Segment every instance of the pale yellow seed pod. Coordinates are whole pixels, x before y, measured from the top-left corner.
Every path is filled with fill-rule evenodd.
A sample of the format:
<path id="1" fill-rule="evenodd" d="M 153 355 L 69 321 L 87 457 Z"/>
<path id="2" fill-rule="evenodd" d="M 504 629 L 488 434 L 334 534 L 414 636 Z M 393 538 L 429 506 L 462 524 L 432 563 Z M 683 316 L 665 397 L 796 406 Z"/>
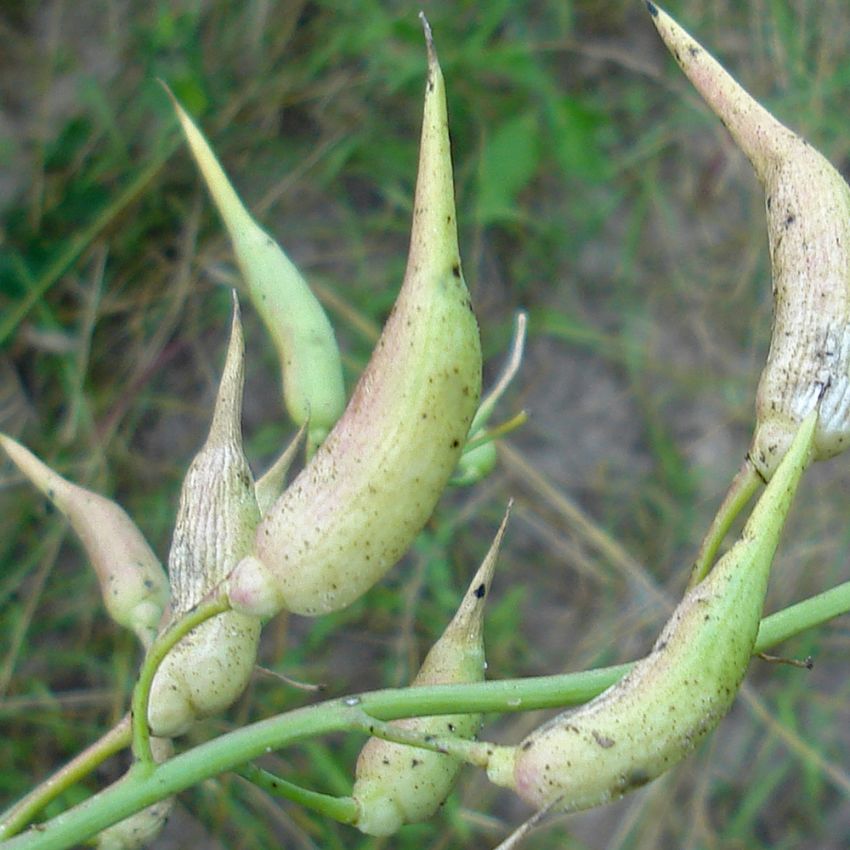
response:
<path id="1" fill-rule="evenodd" d="M 820 398 L 820 417 L 814 445 L 814 459 L 827 459 L 845 450 L 850 442 L 850 189 L 840 174 L 817 150 L 778 121 L 752 98 L 700 44 L 656 4 L 646 3 L 658 31 L 682 69 L 713 111 L 717 114 L 753 166 L 764 188 L 774 297 L 774 322 L 769 355 L 758 386 L 756 401 L 757 423 L 749 456 L 762 479 L 769 479 L 791 442 L 799 424 Z"/>
<path id="2" fill-rule="evenodd" d="M 159 835 L 164 827 L 174 805 L 175 797 L 171 796 L 161 800 L 100 832 L 95 839 L 96 850 L 139 850 L 151 844 Z M 156 763 L 161 763 L 173 754 L 173 745 L 169 739 L 151 738 L 152 753 Z"/>
<path id="3" fill-rule="evenodd" d="M 789 449 L 752 512 L 739 541 L 726 553 L 703 581 L 689 590 L 670 618 L 649 655 L 637 663 L 621 681 L 585 705 L 561 714 L 533 732 L 517 747 L 494 747 L 486 771 L 494 783 L 512 788 L 536 809 L 575 811 L 601 805 L 643 785 L 678 763 L 715 727 L 730 708 L 745 673 L 756 640 L 773 556 L 803 470 L 810 462 L 818 413 L 813 410 L 801 425 Z"/>
<path id="4" fill-rule="evenodd" d="M 345 398 L 341 360 L 333 329 L 325 312 L 302 275 L 271 236 L 256 223 L 242 203 L 202 133 L 172 95 L 172 100 L 188 144 L 227 229 L 253 305 L 263 320 L 277 350 L 282 372 L 284 399 L 287 411 L 297 425 L 308 424 L 308 453 L 312 454 L 344 410 Z"/>
<path id="5" fill-rule="evenodd" d="M 164 827 L 174 805 L 174 797 L 169 797 L 148 807 L 103 831 L 96 839 L 96 846 L 98 850 L 139 850 L 150 845 L 159 835 Z"/>
<path id="6" fill-rule="evenodd" d="M 375 835 L 392 835 L 404 824 L 421 822 L 431 817 L 443 803 L 453 787 L 461 764 L 451 756 L 373 738 L 365 744 L 358 758 L 352 797 L 358 805 L 359 813 L 354 825 L 364 833 Z M 501 541 L 508 518 L 507 512 L 492 545 L 473 579 L 455 616 L 439 639 L 430 650 L 411 686 L 480 682 L 484 680 L 486 668 L 482 627 L 485 601 L 489 591 Z M 397 720 L 394 725 L 426 735 L 472 738 L 480 728 L 481 714 L 461 714 Z"/>
<path id="7" fill-rule="evenodd" d="M 226 577 L 235 564 L 248 553 L 260 517 L 253 479 L 242 449 L 241 417 L 244 370 L 244 345 L 238 307 L 235 301 L 230 343 L 208 439 L 193 461 L 184 480 L 169 559 L 169 572 L 173 596 L 172 611 L 175 618 L 188 611 Z M 185 732 L 195 719 L 222 711 L 242 693 L 254 667 L 261 624 L 257 618 L 230 610 L 203 623 L 181 640 L 164 659 L 153 680 L 149 708 L 149 724 L 155 735 L 173 736 Z"/>
<path id="8" fill-rule="evenodd" d="M 409 258 L 404 282 L 392 313 L 343 416 L 307 466 L 269 510 L 258 529 L 253 554 L 237 567 L 229 582 L 229 598 L 235 609 L 269 617 L 283 608 L 298 614 L 316 615 L 346 607 L 380 579 L 405 552 L 431 514 L 460 456 L 481 390 L 481 353 L 477 324 L 462 275 L 458 246 L 444 82 L 429 33 L 428 46 L 429 66 Z"/>
<path id="9" fill-rule="evenodd" d="M 134 631 L 144 646 L 150 645 L 169 597 L 168 581 L 161 564 L 135 523 L 121 507 L 113 501 L 72 483 L 57 474 L 22 445 L 6 435 L 0 434 L 0 444 L 20 470 L 68 519 L 79 539 L 98 577 L 105 606 L 111 617 L 121 625 Z"/>

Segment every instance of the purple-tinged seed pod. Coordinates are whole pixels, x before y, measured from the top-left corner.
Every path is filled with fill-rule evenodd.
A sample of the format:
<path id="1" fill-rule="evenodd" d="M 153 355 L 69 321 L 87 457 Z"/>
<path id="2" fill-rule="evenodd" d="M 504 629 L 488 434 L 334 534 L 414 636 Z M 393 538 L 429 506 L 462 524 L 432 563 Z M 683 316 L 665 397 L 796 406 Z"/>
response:
<path id="1" fill-rule="evenodd" d="M 767 481 L 787 449 L 801 421 L 819 400 L 820 417 L 814 443 L 814 460 L 827 459 L 850 446 L 850 187 L 830 162 L 811 145 L 781 123 L 745 91 L 721 65 L 673 19 L 658 7 L 649 3 L 656 29 L 688 78 L 724 124 L 750 162 L 764 188 L 774 297 L 774 323 L 769 355 L 757 390 L 757 423 L 749 456 L 761 476 Z"/>
<path id="2" fill-rule="evenodd" d="M 444 82 L 427 23 L 428 75 L 409 257 L 403 286 L 373 354 L 344 413 L 307 466 L 269 510 L 257 530 L 254 551 L 235 570 L 227 586 L 233 609 L 269 617 L 284 608 L 297 614 L 316 615 L 346 607 L 379 580 L 406 551 L 433 511 L 460 457 L 479 398 L 481 383 L 481 355 L 478 328 L 460 266 Z"/>
<path id="3" fill-rule="evenodd" d="M 828 459 L 850 446 L 850 187 L 826 158 L 767 111 L 698 43 L 681 26 L 654 3 L 646 3 L 657 31 L 690 81 L 719 118 L 750 161 L 764 189 L 774 305 L 774 317 L 770 348 L 756 393 L 756 426 L 747 457 L 733 482 L 703 542 L 691 575 L 692 586 L 705 575 L 733 519 L 763 481 L 769 480 L 803 419 L 817 402 L 820 411 L 814 446 L 814 460 Z"/>
<path id="4" fill-rule="evenodd" d="M 0 444 L 20 470 L 67 518 L 78 537 L 98 578 L 105 606 L 113 620 L 134 632 L 145 647 L 149 646 L 156 634 L 159 622 L 169 597 L 168 580 L 159 561 L 137 526 L 125 511 L 115 502 L 66 480 L 51 469 L 27 449 L 10 437 L 0 434 Z"/>

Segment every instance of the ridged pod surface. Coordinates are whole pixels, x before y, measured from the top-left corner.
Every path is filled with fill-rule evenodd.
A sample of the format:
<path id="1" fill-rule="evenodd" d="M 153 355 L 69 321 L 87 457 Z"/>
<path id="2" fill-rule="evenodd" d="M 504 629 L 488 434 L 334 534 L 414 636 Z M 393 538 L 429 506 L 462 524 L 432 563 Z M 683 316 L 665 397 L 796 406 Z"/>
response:
<path id="1" fill-rule="evenodd" d="M 227 229 L 253 305 L 262 318 L 277 350 L 282 372 L 284 399 L 287 410 L 295 423 L 308 426 L 310 451 L 320 444 L 344 409 L 345 397 L 340 356 L 333 329 L 324 310 L 301 274 L 273 238 L 256 223 L 242 203 L 203 135 L 172 95 L 174 107 L 190 148 Z"/>
<path id="2" fill-rule="evenodd" d="M 371 737 L 358 757 L 352 796 L 359 806 L 358 820 L 353 824 L 363 832 L 372 835 L 391 835 L 404 824 L 421 822 L 431 817 L 445 800 L 454 785 L 461 765 L 456 759 L 446 755 Z M 486 667 L 483 637 L 483 620 L 484 608 L 507 519 L 506 515 L 485 558 L 473 579 L 456 614 L 442 635 L 430 650 L 411 686 L 478 682 L 484 680 Z M 394 722 L 399 727 L 427 735 L 471 738 L 477 733 L 482 719 L 480 714 L 461 714 L 408 719 Z"/>
<path id="3" fill-rule="evenodd" d="M 723 556 L 706 578 L 686 594 L 665 626 L 650 654 L 636 664 L 625 678 L 582 707 L 561 714 L 532 733 L 517 747 L 494 747 L 486 772 L 494 783 L 510 787 L 534 807 L 565 811 L 586 809 L 613 800 L 649 782 L 685 757 L 718 723 L 730 708 L 746 671 L 758 631 L 772 558 L 802 473 L 810 459 L 818 413 L 812 412 L 803 422 L 775 474 L 753 510 L 739 541 Z"/>
<path id="4" fill-rule="evenodd" d="M 239 312 L 235 304 L 230 343 L 208 439 L 191 464 L 183 484 L 169 559 L 169 572 L 173 595 L 172 610 L 175 619 L 190 609 L 227 576 L 231 569 L 250 549 L 260 515 L 255 495 L 253 479 L 242 449 L 241 412 L 244 375 L 244 347 Z M 254 666 L 260 630 L 259 619 L 229 610 L 203 623 L 181 640 L 164 659 L 153 680 L 149 708 L 149 724 L 154 735 L 173 736 L 186 731 L 197 718 L 223 711 L 242 693 Z"/>
<path id="5" fill-rule="evenodd" d="M 656 4 L 647 3 L 657 30 L 690 81 L 727 128 L 752 165 L 765 190 L 767 223 L 774 295 L 774 323 L 768 359 L 759 383 L 756 401 L 757 422 L 749 457 L 763 479 L 768 480 L 788 447 L 799 424 L 820 398 L 820 417 L 814 445 L 814 459 L 825 459 L 844 451 L 850 443 L 850 189 L 841 175 L 817 150 L 777 120 L 752 98 L 700 44 Z"/>
<path id="6" fill-rule="evenodd" d="M 71 482 L 60 476 L 19 443 L 6 435 L 0 434 L 0 445 L 21 471 L 68 519 L 79 539 L 98 577 L 105 606 L 112 619 L 135 632 L 144 646 L 148 646 L 156 634 L 159 622 L 169 597 L 168 581 L 161 564 L 135 523 L 117 503 Z"/>
<path id="7" fill-rule="evenodd" d="M 284 608 L 299 614 L 316 615 L 346 607 L 380 579 L 408 548 L 432 512 L 458 460 L 477 405 L 481 386 L 481 355 L 478 328 L 462 273 L 458 246 L 444 82 L 428 32 L 429 65 L 409 258 L 403 286 L 372 356 L 343 415 L 310 462 L 267 513 L 257 531 L 254 552 L 234 572 L 229 583 L 229 598 L 235 609 L 268 616 Z"/>

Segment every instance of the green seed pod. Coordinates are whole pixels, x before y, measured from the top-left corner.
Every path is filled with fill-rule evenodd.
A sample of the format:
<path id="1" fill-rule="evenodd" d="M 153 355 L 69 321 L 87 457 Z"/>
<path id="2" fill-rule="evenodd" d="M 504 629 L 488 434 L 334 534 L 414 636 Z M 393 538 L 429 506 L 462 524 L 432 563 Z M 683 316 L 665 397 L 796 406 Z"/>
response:
<path id="1" fill-rule="evenodd" d="M 122 508 L 113 501 L 74 484 L 61 477 L 20 444 L 8 436 L 0 434 L 0 444 L 19 469 L 67 518 L 80 540 L 97 575 L 106 608 L 111 617 L 121 625 L 134 631 L 144 646 L 149 646 L 157 631 L 158 625 L 169 596 L 168 582 L 162 566 L 137 526 Z"/>
<path id="2" fill-rule="evenodd" d="M 563 713 L 529 735 L 518 747 L 495 747 L 487 767 L 488 777 L 497 784 L 513 788 L 522 798 L 538 809 L 574 811 L 601 805 L 649 782 L 684 758 L 715 727 L 730 708 L 745 673 L 757 635 L 770 568 L 784 522 L 802 473 L 810 459 L 818 412 L 812 411 L 802 424 L 782 462 L 752 512 L 739 541 L 724 555 L 705 579 L 685 595 L 667 623 L 649 655 L 637 663 L 628 675 L 586 705 Z"/>
<path id="3" fill-rule="evenodd" d="M 371 738 L 360 752 L 356 767 L 356 778 L 352 795 L 359 808 L 358 820 L 353 824 L 363 832 L 372 835 L 391 835 L 403 824 L 421 822 L 431 817 L 445 800 L 453 787 L 461 765 L 457 760 L 447 755 Z M 490 587 L 499 548 L 508 517 L 507 512 L 494 540 L 453 619 L 429 652 L 411 686 L 479 682 L 485 679 L 485 658 L 482 626 L 485 600 Z M 472 738 L 481 726 L 481 714 L 460 714 L 406 719 L 393 723 L 402 728 L 428 735 Z"/>
<path id="4" fill-rule="evenodd" d="M 481 355 L 478 329 L 460 267 L 443 76 L 428 32 L 429 67 L 410 250 L 404 283 L 384 331 L 343 415 L 310 462 L 269 511 L 257 531 L 254 554 L 237 567 L 229 581 L 229 598 L 234 608 L 269 617 L 283 608 L 299 614 L 316 615 L 346 607 L 380 579 L 408 548 L 432 512 L 460 456 L 479 397 L 481 378 Z"/>
<path id="5" fill-rule="evenodd" d="M 172 95 L 172 100 L 187 141 L 230 236 L 252 303 L 264 322 L 276 348 L 281 365 L 285 406 L 293 420 L 298 426 L 308 423 L 308 454 L 313 452 L 342 413 L 345 403 L 345 396 L 340 355 L 332 327 L 325 312 L 301 274 L 274 240 L 253 219 L 242 203 L 201 132 Z"/>
<path id="6" fill-rule="evenodd" d="M 187 612 L 226 577 L 230 570 L 249 551 L 260 516 L 252 476 L 242 449 L 241 413 L 244 372 L 244 347 L 238 306 L 235 301 L 230 343 L 208 439 L 193 461 L 184 480 L 169 559 L 169 572 L 173 595 L 172 608 L 175 619 Z M 260 629 L 259 619 L 229 610 L 198 626 L 170 651 L 157 671 L 150 691 L 149 724 L 154 735 L 173 736 L 185 732 L 196 718 L 216 713 L 230 705 L 243 691 L 254 666 Z"/>
<path id="7" fill-rule="evenodd" d="M 766 193 L 766 211 L 774 294 L 774 322 L 769 355 L 758 386 L 756 401 L 757 423 L 748 457 L 762 478 L 768 480 L 791 442 L 799 424 L 820 398 L 820 415 L 814 446 L 814 460 L 826 459 L 845 450 L 850 442 L 850 188 L 838 172 L 818 151 L 778 121 L 752 98 L 699 43 L 656 5 L 647 3 L 657 30 L 680 66 L 713 111 L 718 115 L 752 165 Z"/>

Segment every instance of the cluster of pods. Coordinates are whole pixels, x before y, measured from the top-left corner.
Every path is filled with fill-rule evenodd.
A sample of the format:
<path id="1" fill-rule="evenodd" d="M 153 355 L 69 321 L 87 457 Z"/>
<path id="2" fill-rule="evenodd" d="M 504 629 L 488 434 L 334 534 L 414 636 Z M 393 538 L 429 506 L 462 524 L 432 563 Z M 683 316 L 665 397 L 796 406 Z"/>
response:
<path id="1" fill-rule="evenodd" d="M 184 480 L 166 573 L 132 520 L 117 504 L 63 479 L 11 438 L 0 434 L 0 443 L 14 463 L 67 515 L 97 573 L 108 612 L 149 647 L 160 631 L 214 594 L 226 600 L 228 609 L 193 630 L 166 656 L 153 681 L 147 719 L 152 734 L 166 740 L 184 733 L 198 718 L 222 711 L 243 692 L 255 663 L 262 623 L 282 610 L 313 617 L 345 607 L 364 593 L 399 560 L 424 525 L 461 460 L 470 433 L 480 430 L 481 353 L 478 328 L 461 271 L 443 78 L 427 24 L 428 70 L 410 249 L 403 286 L 370 361 L 346 405 L 339 355 L 330 323 L 298 270 L 245 209 L 200 131 L 175 100 L 179 122 L 232 241 L 250 300 L 266 325 L 280 356 L 286 408 L 301 431 L 267 472 L 255 480 L 242 448 L 241 417 L 245 345 L 235 296 L 230 341 L 208 437 Z M 800 477 L 810 462 L 844 450 L 850 431 L 850 189 L 826 159 L 753 100 L 713 58 L 658 6 L 646 3 L 663 42 L 752 163 L 765 192 L 775 308 L 772 342 L 756 400 L 757 425 L 746 460 L 702 546 L 689 588 L 651 649 L 626 678 L 587 704 L 557 716 L 515 746 L 481 744 L 487 775 L 542 811 L 572 811 L 602 804 L 648 782 L 680 760 L 721 720 L 733 702 L 753 650 L 773 556 Z M 432 815 L 449 793 L 461 763 L 453 756 L 372 739 L 366 744 L 355 767 L 355 827 L 383 836 Z M 482 681 L 484 677 L 483 610 L 505 522 L 455 616 L 424 662 L 412 685 Z M 100 846 L 141 846 L 168 810 L 162 805 L 103 833 Z M 475 737 L 482 719 L 475 714 L 404 720 L 399 725 L 429 735 Z M 738 540 L 715 564 L 715 557 L 729 526 L 760 481 L 767 484 Z M 289 485 L 285 476 L 304 440 L 308 462 Z"/>

